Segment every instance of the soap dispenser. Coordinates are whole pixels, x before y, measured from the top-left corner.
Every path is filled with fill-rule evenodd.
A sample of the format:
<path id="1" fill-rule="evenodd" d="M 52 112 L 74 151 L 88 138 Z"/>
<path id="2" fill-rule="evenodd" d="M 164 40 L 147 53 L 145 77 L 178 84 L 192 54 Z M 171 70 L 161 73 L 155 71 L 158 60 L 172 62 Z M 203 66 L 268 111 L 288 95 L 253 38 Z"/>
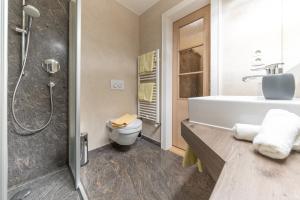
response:
<path id="1" fill-rule="evenodd" d="M 276 63 L 263 67 L 267 71 L 267 75 L 262 77 L 262 88 L 264 96 L 266 99 L 277 100 L 289 100 L 293 99 L 295 92 L 295 79 L 293 74 L 289 73 L 283 73 L 283 68 L 278 66 L 285 64 L 283 63 Z"/>

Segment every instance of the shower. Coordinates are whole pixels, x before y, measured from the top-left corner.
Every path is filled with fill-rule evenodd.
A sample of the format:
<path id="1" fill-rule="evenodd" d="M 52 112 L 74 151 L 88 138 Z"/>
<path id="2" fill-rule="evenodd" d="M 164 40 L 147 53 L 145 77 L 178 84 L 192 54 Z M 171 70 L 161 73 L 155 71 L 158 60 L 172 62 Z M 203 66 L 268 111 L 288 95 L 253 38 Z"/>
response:
<path id="1" fill-rule="evenodd" d="M 37 18 L 40 17 L 40 13 L 38 9 L 33 6 L 29 5 L 25 5 L 23 8 L 25 13 L 26 14 L 31 17 L 33 18 Z"/>
<path id="2" fill-rule="evenodd" d="M 51 109 L 50 115 L 47 121 L 40 127 L 34 129 L 24 126 L 18 119 L 15 112 L 15 104 L 16 94 L 19 88 L 22 78 L 25 74 L 25 70 L 27 62 L 29 46 L 30 44 L 30 39 L 32 28 L 33 19 L 40 17 L 40 13 L 38 9 L 31 5 L 26 5 L 24 0 L 23 1 L 23 11 L 22 28 L 16 27 L 14 30 L 22 34 L 22 54 L 21 71 L 14 89 L 11 105 L 12 112 L 13 118 L 17 125 L 27 133 L 17 133 L 22 136 L 32 135 L 43 130 L 50 124 L 53 114 L 54 107 L 53 98 L 53 88 L 55 87 L 55 83 L 50 80 L 48 84 L 49 88 Z M 52 59 L 46 59 L 42 64 L 43 69 L 51 75 L 55 73 L 60 70 L 60 64 L 56 60 Z"/>

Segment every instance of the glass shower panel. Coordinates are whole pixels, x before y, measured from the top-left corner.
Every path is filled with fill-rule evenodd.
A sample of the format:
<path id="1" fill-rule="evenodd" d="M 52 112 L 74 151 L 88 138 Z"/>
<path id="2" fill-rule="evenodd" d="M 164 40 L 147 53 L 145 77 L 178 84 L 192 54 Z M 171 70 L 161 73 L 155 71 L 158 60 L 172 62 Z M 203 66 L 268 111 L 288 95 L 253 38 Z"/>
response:
<path id="1" fill-rule="evenodd" d="M 76 17 L 80 17 L 80 13 L 78 11 L 80 7 L 78 9 L 78 1 L 74 0 L 71 0 L 69 10 L 70 8 L 69 33 L 69 165 L 74 178 L 75 186 L 76 190 L 79 186 L 80 182 L 80 120 L 80 105 L 80 72 L 80 37 L 80 20 Z"/>

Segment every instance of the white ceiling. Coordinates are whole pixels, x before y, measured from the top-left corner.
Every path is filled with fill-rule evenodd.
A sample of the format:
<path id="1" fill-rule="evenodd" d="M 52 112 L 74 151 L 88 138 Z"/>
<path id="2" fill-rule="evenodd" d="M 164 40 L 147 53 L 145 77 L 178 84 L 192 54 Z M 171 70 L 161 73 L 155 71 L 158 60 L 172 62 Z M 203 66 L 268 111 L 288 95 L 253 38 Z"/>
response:
<path id="1" fill-rule="evenodd" d="M 143 14 L 146 10 L 153 6 L 153 5 L 159 1 L 160 0 L 115 0 L 119 3 L 125 7 L 132 11 L 138 15 L 139 15 Z"/>

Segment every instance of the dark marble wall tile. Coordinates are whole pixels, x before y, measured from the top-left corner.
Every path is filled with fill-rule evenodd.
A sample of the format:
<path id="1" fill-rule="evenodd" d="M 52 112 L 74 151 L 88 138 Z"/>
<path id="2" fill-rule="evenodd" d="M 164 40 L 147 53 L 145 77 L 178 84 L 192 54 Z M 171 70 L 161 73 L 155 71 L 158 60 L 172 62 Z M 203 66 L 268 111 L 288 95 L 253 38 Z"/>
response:
<path id="1" fill-rule="evenodd" d="M 23 78 L 16 97 L 16 115 L 23 125 L 32 128 L 36 128 L 44 124 L 50 113 L 49 89 L 47 85 L 49 81 L 49 75 L 41 68 L 41 64 L 44 59 L 53 58 L 59 61 L 61 65 L 61 70 L 50 78 L 56 83 L 54 90 L 54 114 L 51 124 L 44 130 L 32 136 L 22 137 L 17 135 L 16 132 L 22 132 L 13 121 L 11 110 L 11 101 L 14 88 L 20 72 L 21 56 L 21 35 L 12 30 L 12 28 L 21 24 L 21 13 L 22 9 L 21 0 L 9 0 L 9 55 L 8 59 L 9 63 L 8 76 L 8 129 L 9 131 L 8 136 L 9 166 L 8 170 L 9 180 L 9 187 L 56 170 L 67 163 L 67 150 L 68 128 L 67 116 L 68 110 L 68 18 L 69 20 L 68 6 L 69 0 L 27 0 L 27 4 L 33 5 L 40 10 L 41 14 L 40 18 L 34 19 L 26 69 L 26 74 Z"/>

